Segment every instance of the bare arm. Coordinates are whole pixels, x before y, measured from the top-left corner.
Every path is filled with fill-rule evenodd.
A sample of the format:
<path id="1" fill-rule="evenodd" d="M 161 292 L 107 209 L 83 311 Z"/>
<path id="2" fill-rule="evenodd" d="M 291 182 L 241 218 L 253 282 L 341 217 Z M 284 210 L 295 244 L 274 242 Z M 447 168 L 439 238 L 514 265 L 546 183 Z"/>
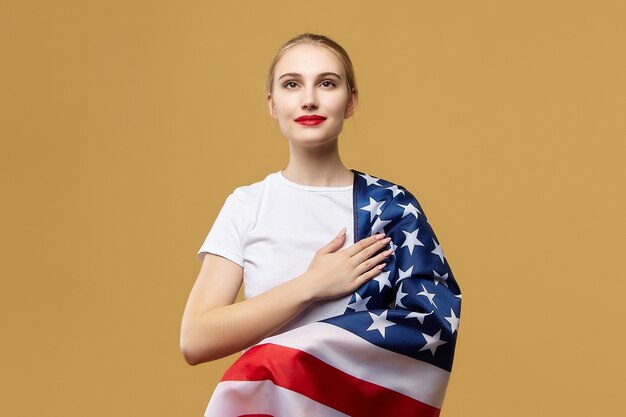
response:
<path id="1" fill-rule="evenodd" d="M 181 351 L 187 363 L 194 365 L 227 356 L 255 344 L 284 325 L 313 302 L 322 299 L 339 297 L 354 291 L 364 283 L 379 274 L 381 269 L 374 267 L 389 255 L 384 253 L 368 259 L 387 243 L 378 236 L 369 237 L 339 252 L 333 252 L 343 245 L 345 234 L 319 249 L 306 272 L 253 298 L 233 304 L 243 279 L 243 268 L 222 257 L 206 253 L 199 275 L 190 294 L 183 316 L 181 331 Z"/>

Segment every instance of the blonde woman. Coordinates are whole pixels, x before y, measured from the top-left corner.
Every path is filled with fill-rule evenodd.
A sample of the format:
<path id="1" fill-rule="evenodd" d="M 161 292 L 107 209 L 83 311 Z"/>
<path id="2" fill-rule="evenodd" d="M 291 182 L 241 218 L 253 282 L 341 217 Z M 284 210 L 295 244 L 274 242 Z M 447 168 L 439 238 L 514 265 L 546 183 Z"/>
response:
<path id="1" fill-rule="evenodd" d="M 344 48 L 326 36 L 306 33 L 288 40 L 279 50 L 271 64 L 267 81 L 267 102 L 270 115 L 276 119 L 291 152 L 287 166 L 250 185 L 237 187 L 227 198 L 198 253 L 202 265 L 184 311 L 181 329 L 181 351 L 188 364 L 195 365 L 246 350 L 221 380 L 207 408 L 205 416 L 280 415 L 292 416 L 383 415 L 431 416 L 439 414 L 451 368 L 460 311 L 460 290 L 418 200 L 404 187 L 344 166 L 337 147 L 344 120 L 353 115 L 358 105 L 358 91 L 352 63 Z M 235 304 L 236 295 L 243 283 L 245 300 Z"/>

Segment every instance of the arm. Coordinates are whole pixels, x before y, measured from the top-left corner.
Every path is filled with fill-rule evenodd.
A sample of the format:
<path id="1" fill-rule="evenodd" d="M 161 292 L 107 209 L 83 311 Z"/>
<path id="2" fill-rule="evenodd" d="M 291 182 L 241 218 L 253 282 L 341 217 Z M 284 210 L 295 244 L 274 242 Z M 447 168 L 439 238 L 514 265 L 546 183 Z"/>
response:
<path id="1" fill-rule="evenodd" d="M 183 317 L 181 332 L 181 350 L 188 364 L 194 365 L 220 358 L 247 348 L 278 329 L 314 301 L 303 285 L 303 280 L 298 277 L 250 299 L 234 304 L 243 276 L 243 268 L 222 257 L 206 253 L 197 281 L 191 292 Z"/>
<path id="2" fill-rule="evenodd" d="M 384 253 L 371 257 L 387 243 L 380 239 L 382 235 L 369 237 L 341 251 L 332 253 L 343 245 L 344 234 L 318 250 L 306 272 L 253 298 L 233 304 L 243 279 L 243 269 L 229 260 L 209 253 L 206 254 L 196 282 L 193 287 L 183 315 L 181 330 L 181 351 L 187 363 L 194 365 L 224 357 L 253 345 L 284 325 L 314 301 L 338 297 L 353 291 L 381 271 L 375 266 L 388 256 Z"/>

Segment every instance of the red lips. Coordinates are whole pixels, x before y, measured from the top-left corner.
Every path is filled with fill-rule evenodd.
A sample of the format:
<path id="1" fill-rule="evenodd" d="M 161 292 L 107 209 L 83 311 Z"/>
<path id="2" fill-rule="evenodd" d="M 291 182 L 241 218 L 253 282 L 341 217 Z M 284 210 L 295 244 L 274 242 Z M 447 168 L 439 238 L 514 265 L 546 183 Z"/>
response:
<path id="1" fill-rule="evenodd" d="M 323 122 L 326 118 L 322 116 L 316 115 L 304 115 L 295 119 L 295 121 L 302 125 L 309 126 L 317 125 Z"/>

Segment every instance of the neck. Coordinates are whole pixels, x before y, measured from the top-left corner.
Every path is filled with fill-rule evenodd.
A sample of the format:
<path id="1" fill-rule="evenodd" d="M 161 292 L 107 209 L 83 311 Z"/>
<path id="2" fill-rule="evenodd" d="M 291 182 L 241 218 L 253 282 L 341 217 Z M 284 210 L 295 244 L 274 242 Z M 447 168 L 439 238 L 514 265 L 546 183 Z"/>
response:
<path id="1" fill-rule="evenodd" d="M 320 146 L 310 147 L 302 147 L 294 146 L 290 141 L 290 158 L 287 167 L 283 170 L 283 174 L 286 178 L 295 183 L 310 186 L 330 187 L 335 186 L 345 186 L 353 184 L 353 173 L 343 165 L 338 152 L 338 140 L 336 139 Z"/>

